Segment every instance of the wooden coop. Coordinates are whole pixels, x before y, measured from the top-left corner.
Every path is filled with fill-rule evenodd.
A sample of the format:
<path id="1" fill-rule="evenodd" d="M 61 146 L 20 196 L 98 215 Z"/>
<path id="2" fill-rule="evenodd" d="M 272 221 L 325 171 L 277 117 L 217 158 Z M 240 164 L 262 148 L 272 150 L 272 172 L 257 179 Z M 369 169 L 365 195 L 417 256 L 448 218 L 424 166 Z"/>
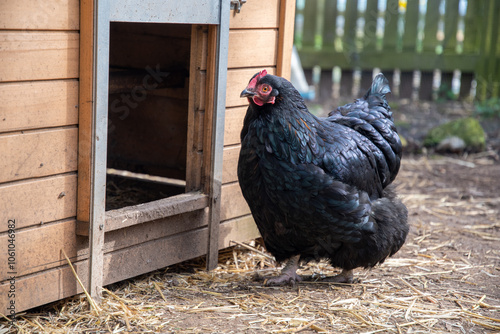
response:
<path id="1" fill-rule="evenodd" d="M 208 270 L 216 267 L 218 250 L 230 246 L 230 241 L 244 241 L 259 236 L 239 187 L 236 171 L 239 148 L 239 135 L 248 102 L 238 96 L 253 74 L 264 68 L 271 73 L 289 77 L 295 1 L 277 0 L 219 1 L 211 0 L 160 1 L 116 0 L 105 1 L 83 0 L 8 0 L 0 2 L 0 238 L 0 313 L 9 315 L 13 304 L 18 312 L 83 292 L 64 255 L 69 258 L 84 286 L 97 298 L 103 286 L 206 254 Z"/>

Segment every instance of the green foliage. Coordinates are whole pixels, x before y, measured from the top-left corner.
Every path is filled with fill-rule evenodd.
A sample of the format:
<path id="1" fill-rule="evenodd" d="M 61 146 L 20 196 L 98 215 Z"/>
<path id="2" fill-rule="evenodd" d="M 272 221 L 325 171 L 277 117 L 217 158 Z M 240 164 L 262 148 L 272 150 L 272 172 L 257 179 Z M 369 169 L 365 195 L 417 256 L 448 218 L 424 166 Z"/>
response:
<path id="1" fill-rule="evenodd" d="M 483 101 L 477 102 L 475 104 L 475 113 L 479 116 L 488 118 L 491 117 L 500 117 L 500 98 L 496 97 L 497 98 L 490 98 Z"/>
<path id="2" fill-rule="evenodd" d="M 440 85 L 440 86 L 437 93 L 437 101 L 439 102 L 448 101 L 452 101 L 457 100 L 458 96 L 453 92 L 451 86 L 446 83 L 444 83 Z"/>
<path id="3" fill-rule="evenodd" d="M 455 136 L 463 139 L 469 151 L 480 151 L 484 150 L 486 142 L 485 133 L 479 122 L 475 118 L 469 117 L 452 121 L 441 125 L 431 129 L 424 140 L 424 146 L 431 147 L 438 145 L 444 138 Z"/>

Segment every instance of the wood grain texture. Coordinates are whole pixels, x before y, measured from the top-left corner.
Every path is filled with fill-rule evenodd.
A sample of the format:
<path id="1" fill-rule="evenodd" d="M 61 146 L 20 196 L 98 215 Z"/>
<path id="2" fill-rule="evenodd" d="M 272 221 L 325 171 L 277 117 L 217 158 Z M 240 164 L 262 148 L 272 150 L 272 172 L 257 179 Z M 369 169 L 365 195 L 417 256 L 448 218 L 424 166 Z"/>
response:
<path id="1" fill-rule="evenodd" d="M 5 222 L 11 219 L 15 219 L 17 229 L 35 225 L 39 225 L 58 220 L 74 217 L 76 214 L 76 194 L 77 178 L 76 174 L 70 174 L 38 179 L 18 182 L 11 184 L 0 185 L 0 221 Z M 0 233 L 7 231 L 7 225 L 3 223 L 0 227 Z"/>
<path id="2" fill-rule="evenodd" d="M 94 0 L 80 0 L 80 36 L 79 55 L 80 59 L 79 70 L 79 137 L 78 146 L 78 192 L 77 219 L 80 221 L 90 222 L 91 178 L 93 147 L 94 140 L 93 135 L 94 99 L 93 93 L 94 43 Z"/>
<path id="3" fill-rule="evenodd" d="M 221 221 L 222 221 L 250 214 L 250 209 L 247 204 L 241 192 L 240 188 L 239 183 L 235 182 L 234 183 L 226 184 L 222 186 L 221 200 Z"/>
<path id="4" fill-rule="evenodd" d="M 261 70 L 266 69 L 269 74 L 276 74 L 276 68 L 273 66 L 268 66 L 264 67 L 245 68 L 239 69 L 229 69 L 227 75 L 226 105 L 226 107 L 247 106 L 248 102 L 246 98 L 240 98 L 241 92 L 245 89 L 253 75 Z"/>
<path id="5" fill-rule="evenodd" d="M 256 67 L 275 66 L 277 61 L 278 41 L 278 29 L 246 29 L 244 30 L 231 30 L 229 34 L 229 43 L 228 68 Z"/>
<path id="6" fill-rule="evenodd" d="M 221 224 L 221 236 L 219 240 L 219 246 L 221 249 L 229 247 L 235 245 L 230 241 L 245 241 L 255 239 L 260 237 L 260 234 L 256 225 L 251 215 L 247 215 L 238 218 L 226 221 Z"/>
<path id="7" fill-rule="evenodd" d="M 55 81 L 30 82 L 10 83 L 0 83 L 0 120 L 0 133 L 3 132 L 50 127 L 73 125 L 78 124 L 78 81 L 74 80 L 59 80 Z"/>
<path id="8" fill-rule="evenodd" d="M 237 167 L 239 155 L 242 146 L 237 146 L 225 147 L 223 153 L 223 175 L 222 180 L 223 184 L 238 181 L 237 172 Z"/>
<path id="9" fill-rule="evenodd" d="M 205 125 L 204 118 L 206 87 L 206 71 L 199 70 L 204 63 L 206 68 L 208 41 L 208 30 L 203 26 L 193 25 L 191 32 L 191 50 L 189 72 L 189 86 L 188 109 L 187 132 L 186 174 L 186 191 L 192 191 L 201 189 L 202 175 L 203 143 Z"/>
<path id="10" fill-rule="evenodd" d="M 16 272 L 19 277 L 64 265 L 66 261 L 60 250 L 64 249 L 69 258 L 73 261 L 81 260 L 88 257 L 88 238 L 79 237 L 74 233 L 76 220 L 66 220 L 47 225 L 43 225 L 30 229 L 26 229 L 16 232 L 15 237 L 16 251 Z M 6 280 L 9 276 L 6 266 L 8 262 L 8 256 L 7 252 L 0 252 L 0 265 L 2 269 L 0 273 L 0 281 Z M 2 234 L 0 237 L 0 244 L 7 245 L 8 234 Z"/>
<path id="11" fill-rule="evenodd" d="M 77 168 L 77 152 L 78 128 L 66 128 L 53 130 L 41 131 L 0 136 L 0 146 L 2 149 L 2 158 L 0 161 L 0 183 L 10 181 L 51 175 L 75 171 Z"/>
<path id="12" fill-rule="evenodd" d="M 111 253 L 126 248 L 131 247 L 154 240 L 188 232 L 194 230 L 199 229 L 208 225 L 208 209 L 203 210 L 198 210 L 179 215 L 147 222 L 112 231 L 106 233 L 105 243 L 103 249 L 103 253 Z"/>
<path id="13" fill-rule="evenodd" d="M 89 258 L 88 237 L 78 236 L 75 232 L 77 222 L 72 219 L 57 222 L 50 224 L 39 225 L 35 227 L 18 231 L 15 236 L 17 253 L 16 254 L 16 272 L 19 277 L 64 265 L 66 261 L 59 251 L 63 248 L 72 261 L 80 261 Z M 147 221 L 143 224 L 130 225 L 121 229 L 116 233 L 107 232 L 105 242 L 102 249 L 102 254 L 119 250 L 124 248 L 135 247 L 140 244 L 161 238 L 165 238 L 199 229 L 207 226 L 206 214 L 204 210 L 194 210 L 183 215 L 172 216 L 167 218 L 151 220 Z M 0 282 L 8 278 L 7 261 L 8 253 L 3 251 L 0 255 L 0 270 Z M 0 243 L 7 245 L 8 234 L 4 233 L 0 235 Z M 191 242 L 184 242 L 190 247 L 179 247 L 178 251 L 182 253 L 184 248 L 190 248 Z"/>
<path id="14" fill-rule="evenodd" d="M 106 212 L 106 219 L 105 230 L 106 232 L 151 221 L 202 209 L 208 206 L 208 196 L 200 193 L 189 193 L 175 196 L 134 206 Z"/>
<path id="15" fill-rule="evenodd" d="M 76 32 L 53 32 L 49 31 L 39 32 L 0 31 L 0 82 L 17 81 L 59 79 L 78 78 L 79 60 L 79 34 Z"/>
<path id="16" fill-rule="evenodd" d="M 106 254 L 104 258 L 104 284 L 107 285 L 127 278 L 145 273 L 206 254 L 207 248 L 208 230 L 207 226 L 203 228 L 149 241 L 129 248 Z M 257 229 L 253 221 L 248 215 L 240 219 L 236 219 L 221 223 L 220 227 L 218 243 L 220 248 L 227 247 L 231 240 L 242 241 L 247 241 L 259 236 Z M 191 247 L 184 247 L 187 243 Z"/>
<path id="17" fill-rule="evenodd" d="M 204 99 L 204 124 L 205 126 L 203 134 L 203 159 L 202 166 L 203 168 L 201 173 L 203 192 L 211 194 L 213 184 L 210 179 L 211 173 L 213 146 L 212 148 L 213 128 L 214 123 L 213 120 L 215 113 L 214 99 L 215 93 L 216 56 L 217 26 L 210 26 L 208 32 L 207 43 L 207 67 L 205 79 L 206 85 L 204 89 L 205 93 Z"/>
<path id="18" fill-rule="evenodd" d="M 153 229 L 154 223 L 150 222 L 145 229 L 141 229 L 141 233 L 133 233 L 139 226 L 111 232 L 105 246 L 106 252 L 104 256 L 104 284 L 110 284 L 137 275 L 144 273 L 205 254 L 207 247 L 207 231 L 206 222 L 204 227 L 166 236 L 159 235 L 155 238 L 156 228 L 166 224 L 157 224 Z M 74 276 L 67 265 L 62 265 L 51 269 L 47 269 L 28 276 L 17 276 L 16 281 L 16 311 L 18 312 L 74 295 L 82 292 Z M 247 215 L 221 223 L 219 237 L 219 248 L 231 246 L 230 241 L 234 240 L 241 242 L 250 240 L 260 236 L 251 216 Z M 84 251 L 80 250 L 74 256 L 78 255 L 78 260 L 73 256 L 72 261 L 83 284 L 87 286 L 89 274 L 88 269 L 89 264 L 88 260 L 79 260 L 81 256 L 85 258 Z M 5 296 L 9 288 L 9 280 L 0 283 L 0 295 Z M 0 298 L 0 308 L 6 309 L 8 298 Z M 61 263 L 62 256 L 57 252 L 60 258 L 52 255 L 57 263 Z M 51 248 L 58 247 L 58 243 L 47 246 Z M 182 220 L 179 220 L 179 228 L 183 228 Z M 150 234 L 148 238 L 144 239 L 144 234 Z M 193 245 L 193 247 L 185 247 L 185 245 Z M 59 233 L 67 229 L 60 229 Z M 123 248 L 127 244 L 132 246 Z M 129 242 L 130 237 L 134 242 Z M 32 287 L 44 287 L 37 289 Z M 64 249 L 68 253 L 69 249 Z M 112 251 L 114 246 L 116 250 Z"/>
<path id="19" fill-rule="evenodd" d="M 291 58 L 293 45 L 294 35 L 295 11 L 295 0 L 282 0 L 280 6 L 279 31 L 277 66 L 277 75 L 281 76 L 289 80 L 291 76 Z"/>
<path id="20" fill-rule="evenodd" d="M 0 29 L 23 30 L 79 30 L 79 0 L 68 0 L 64 1 L 56 0 L 20 0 L 10 1 L 0 1 Z"/>
<path id="21" fill-rule="evenodd" d="M 207 135 L 205 152 L 204 156 L 206 169 L 205 188 L 209 195 L 208 222 L 208 226 L 206 266 L 206 270 L 212 270 L 216 268 L 218 264 L 218 245 L 221 204 L 221 177 L 220 173 L 223 143 L 219 138 L 224 135 L 223 130 L 223 124 L 221 124 L 221 114 L 226 110 L 218 110 L 221 101 L 217 101 L 218 91 L 219 62 L 218 57 L 219 51 L 217 46 L 219 38 L 224 37 L 224 32 L 219 31 L 220 27 L 210 25 L 208 39 L 207 76 L 207 90 L 206 88 L 207 102 L 205 116 L 205 123 L 208 129 L 205 133 Z M 225 68 L 220 70 L 225 72 Z M 222 145 L 218 145 L 220 141 Z"/>
<path id="22" fill-rule="evenodd" d="M 17 277 L 15 282 L 16 286 L 16 312 L 18 312 L 59 300 L 83 292 L 68 265 L 65 266 L 44 271 L 34 275 L 22 277 Z M 77 273 L 84 285 L 88 285 L 88 260 L 73 264 Z M 10 286 L 9 281 L 5 281 L 0 284 L 0 296 L 6 296 Z M 0 308 L 7 311 L 8 298 L 0 298 Z"/>
<path id="23" fill-rule="evenodd" d="M 234 145 L 240 143 L 240 135 L 243 124 L 244 118 L 247 110 L 247 106 L 240 107 L 228 108 L 227 107 L 225 117 L 225 128 L 224 145 Z"/>
<path id="24" fill-rule="evenodd" d="M 201 229 L 189 231 L 184 233 L 153 240 L 136 246 L 109 253 L 104 256 L 104 267 L 103 276 L 105 285 L 120 281 L 135 276 L 206 254 L 207 250 L 208 232 L 207 226 Z"/>
<path id="25" fill-rule="evenodd" d="M 253 28 L 278 28 L 279 22 L 279 0 L 249 0 L 242 7 L 240 13 L 237 13 L 234 9 L 230 15 L 230 29 Z"/>

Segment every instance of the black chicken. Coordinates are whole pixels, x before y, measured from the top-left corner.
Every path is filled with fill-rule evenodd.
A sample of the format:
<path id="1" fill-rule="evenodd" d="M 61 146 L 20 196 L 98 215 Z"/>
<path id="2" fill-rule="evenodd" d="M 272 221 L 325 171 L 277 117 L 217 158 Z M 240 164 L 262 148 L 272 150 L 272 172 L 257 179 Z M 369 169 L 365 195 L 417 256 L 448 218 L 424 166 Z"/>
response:
<path id="1" fill-rule="evenodd" d="M 326 279 L 335 282 L 353 282 L 352 269 L 359 267 L 373 267 L 398 251 L 405 241 L 409 228 L 407 222 L 407 210 L 389 186 L 399 171 L 402 148 L 385 95 L 391 91 L 387 80 L 381 73 L 375 78 L 370 89 L 363 98 L 339 108 L 324 118 L 316 117 L 309 112 L 301 96 L 288 80 L 269 74 L 264 70 L 253 76 L 241 97 L 247 97 L 250 104 L 245 117 L 241 137 L 242 142 L 238 165 L 238 178 L 243 193 L 268 250 L 279 262 L 288 261 L 280 276 L 267 279 L 267 285 L 292 284 L 301 279 L 296 273 L 300 262 L 327 258 L 332 266 L 344 269 L 339 275 Z"/>

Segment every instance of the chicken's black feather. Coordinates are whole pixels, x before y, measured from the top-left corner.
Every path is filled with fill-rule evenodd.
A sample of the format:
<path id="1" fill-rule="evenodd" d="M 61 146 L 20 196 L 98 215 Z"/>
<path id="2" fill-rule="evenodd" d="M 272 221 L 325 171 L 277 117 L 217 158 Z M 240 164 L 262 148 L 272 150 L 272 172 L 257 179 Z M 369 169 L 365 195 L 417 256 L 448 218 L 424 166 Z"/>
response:
<path id="1" fill-rule="evenodd" d="M 381 262 L 401 248 L 408 232 L 406 207 L 400 202 L 388 187 L 396 177 L 400 167 L 402 148 L 385 95 L 390 91 L 387 81 L 383 75 L 376 76 L 371 88 L 362 99 L 338 108 L 325 118 L 318 118 L 309 112 L 301 96 L 289 81 L 276 76 L 266 75 L 259 77 L 258 84 L 271 85 L 275 100 L 258 106 L 251 98 L 241 134 L 241 150 L 238 165 L 238 178 L 243 193 L 268 250 L 279 262 L 299 254 L 303 260 L 328 258 L 333 265 L 349 270 L 358 267 L 369 267 Z"/>

